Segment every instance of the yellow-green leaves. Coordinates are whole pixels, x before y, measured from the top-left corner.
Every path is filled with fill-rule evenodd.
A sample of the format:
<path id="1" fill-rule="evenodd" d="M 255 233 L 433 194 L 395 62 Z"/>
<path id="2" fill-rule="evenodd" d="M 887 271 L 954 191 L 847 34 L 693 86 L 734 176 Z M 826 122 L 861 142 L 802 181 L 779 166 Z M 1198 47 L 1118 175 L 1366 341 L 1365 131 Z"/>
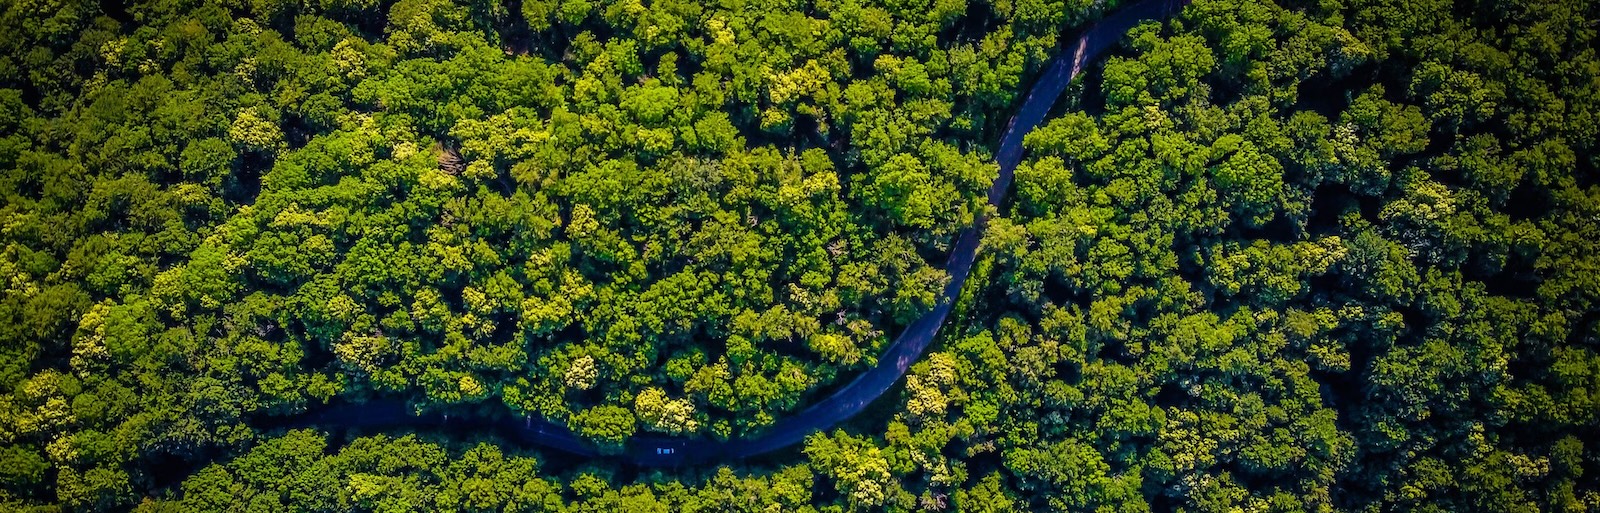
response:
<path id="1" fill-rule="evenodd" d="M 230 141 L 248 150 L 267 152 L 273 152 L 282 149 L 284 142 L 283 132 L 271 117 L 262 114 L 255 109 L 246 109 L 239 112 L 234 119 L 228 131 L 228 137 Z"/>

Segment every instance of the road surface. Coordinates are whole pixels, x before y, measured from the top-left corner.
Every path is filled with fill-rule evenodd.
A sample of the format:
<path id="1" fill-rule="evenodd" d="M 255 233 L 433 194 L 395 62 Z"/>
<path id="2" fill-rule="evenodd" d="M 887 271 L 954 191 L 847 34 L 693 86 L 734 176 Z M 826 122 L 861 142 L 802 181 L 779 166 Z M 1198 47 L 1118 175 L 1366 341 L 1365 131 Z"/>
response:
<path id="1" fill-rule="evenodd" d="M 913 322 L 880 356 L 878 363 L 830 396 L 799 413 L 783 418 L 755 438 L 722 441 L 705 438 L 641 434 L 628 439 L 624 454 L 615 455 L 642 466 L 680 466 L 753 457 L 797 444 L 813 433 L 826 430 L 862 412 L 872 402 L 890 389 L 924 353 L 938 333 L 967 279 L 976 258 L 983 222 L 981 217 L 959 234 L 944 268 L 951 278 L 936 307 Z M 1081 32 L 1067 49 L 1056 56 L 1038 79 L 1004 132 L 996 156 L 1000 172 L 988 191 L 988 202 L 998 205 L 1009 190 L 1015 170 L 1023 155 L 1023 137 L 1041 123 L 1063 91 L 1085 66 L 1116 44 L 1128 30 L 1144 20 L 1165 19 L 1189 0 L 1145 0 L 1121 8 Z M 327 407 L 291 419 L 285 424 L 302 426 L 383 427 L 406 425 L 432 425 L 471 426 L 502 430 L 519 441 L 585 457 L 602 456 L 594 446 L 564 426 L 540 418 L 451 418 L 440 414 L 417 415 L 403 402 L 389 400 Z"/>

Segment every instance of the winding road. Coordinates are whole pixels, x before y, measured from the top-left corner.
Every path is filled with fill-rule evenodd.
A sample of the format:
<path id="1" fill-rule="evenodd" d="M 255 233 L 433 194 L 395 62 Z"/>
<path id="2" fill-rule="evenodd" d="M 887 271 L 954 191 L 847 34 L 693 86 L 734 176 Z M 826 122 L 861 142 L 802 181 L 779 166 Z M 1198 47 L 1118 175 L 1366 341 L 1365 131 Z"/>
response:
<path id="1" fill-rule="evenodd" d="M 959 234 L 944 268 L 951 277 L 936 307 L 913 322 L 881 355 L 877 364 L 824 400 L 796 414 L 780 420 L 756 438 L 721 441 L 706 438 L 676 437 L 644 434 L 630 438 L 621 457 L 640 466 L 681 466 L 757 456 L 799 443 L 812 433 L 826 430 L 858 414 L 895 384 L 933 341 L 965 283 L 976 257 L 984 219 L 979 218 Z M 1009 189 L 1022 155 L 1024 136 L 1040 124 L 1071 80 L 1076 77 L 1086 63 L 1099 57 L 1140 21 L 1168 18 L 1189 0 L 1144 0 L 1121 8 L 1081 32 L 1066 51 L 1057 54 L 1029 92 L 1020 109 L 1007 126 L 996 155 L 1000 173 L 988 191 L 988 201 L 998 206 Z M 323 408 L 288 419 L 288 426 L 333 426 L 366 428 L 411 425 L 475 426 L 501 429 L 522 442 L 586 457 L 603 456 L 594 446 L 562 425 L 542 419 L 488 418 L 451 418 L 438 414 L 416 415 L 404 402 L 385 400 Z"/>

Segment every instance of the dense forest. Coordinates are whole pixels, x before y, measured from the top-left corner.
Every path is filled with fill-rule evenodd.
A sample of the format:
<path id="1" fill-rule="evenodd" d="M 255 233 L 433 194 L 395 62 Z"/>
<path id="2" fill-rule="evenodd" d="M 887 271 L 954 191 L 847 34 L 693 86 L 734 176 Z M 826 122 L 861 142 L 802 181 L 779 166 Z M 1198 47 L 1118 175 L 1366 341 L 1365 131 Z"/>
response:
<path id="1" fill-rule="evenodd" d="M 0 509 L 10 511 L 1598 511 L 1600 500 L 1600 4 L 1578 0 L 1195 0 L 1171 20 L 1141 24 L 1077 81 L 1028 143 L 1007 203 L 987 206 L 996 141 L 1029 85 L 1070 35 L 1120 6 L 1115 0 L 828 0 L 773 2 L 666 0 L 153 0 L 147 1 L 13 0 L 0 9 Z M 932 306 L 950 277 L 939 267 L 958 230 L 986 216 L 980 260 L 937 344 L 869 414 L 766 459 L 649 470 L 519 446 L 492 432 L 445 428 L 380 432 L 283 428 L 277 420 L 316 408 L 399 398 L 419 412 L 548 418 L 612 450 L 639 432 L 734 440 L 757 434 L 871 366 L 891 337 Z"/>

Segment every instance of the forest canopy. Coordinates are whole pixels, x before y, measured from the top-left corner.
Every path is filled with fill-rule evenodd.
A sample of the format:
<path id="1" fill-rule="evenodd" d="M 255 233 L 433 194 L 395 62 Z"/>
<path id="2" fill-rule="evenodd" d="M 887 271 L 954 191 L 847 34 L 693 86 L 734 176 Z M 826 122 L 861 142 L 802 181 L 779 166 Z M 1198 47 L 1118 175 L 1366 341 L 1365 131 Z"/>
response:
<path id="1" fill-rule="evenodd" d="M 1117 3 L 1069 0 L 553 1 L 142 1 L 39 0 L 0 7 L 0 510 L 31 511 L 506 511 L 1232 511 L 1590 511 L 1600 509 L 1600 66 L 1595 2 L 1196 0 L 1171 20 L 1139 24 L 1072 85 L 1044 125 L 1031 132 L 1007 202 L 987 206 L 998 136 L 1047 61 Z M 323 406 L 401 399 L 420 412 L 548 417 L 609 450 L 642 433 L 733 439 L 756 435 L 870 367 L 893 336 L 933 306 L 950 277 L 940 266 L 958 231 L 986 213 L 980 258 L 938 343 L 868 415 L 764 460 L 646 471 L 523 448 L 491 433 L 434 430 L 388 433 L 282 428 L 273 421 Z"/>
<path id="2" fill-rule="evenodd" d="M 333 6 L 148 2 L 115 13 L 66 4 L 53 16 L 20 3 L 7 12 L 7 26 L 27 28 L 6 40 L 9 151 L 7 257 L 11 330 L 3 374 L 10 389 L 46 369 L 136 395 L 182 396 L 202 376 L 230 415 L 195 415 L 181 398 L 169 413 L 223 427 L 254 411 L 289 412 L 332 400 L 400 394 L 423 408 L 502 403 L 514 412 L 566 420 L 581 432 L 615 440 L 636 430 L 727 436 L 748 433 L 795 409 L 810 392 L 871 364 L 890 333 L 929 307 L 948 277 L 928 261 L 943 253 L 953 231 L 969 223 L 995 170 L 982 141 L 1010 102 L 1025 70 L 1047 56 L 1063 26 L 1093 13 L 1030 15 L 1020 12 L 958 27 L 963 4 L 791 7 L 660 2 L 497 5 L 406 0 Z M 119 407 L 164 416 L 147 404 Z"/>

